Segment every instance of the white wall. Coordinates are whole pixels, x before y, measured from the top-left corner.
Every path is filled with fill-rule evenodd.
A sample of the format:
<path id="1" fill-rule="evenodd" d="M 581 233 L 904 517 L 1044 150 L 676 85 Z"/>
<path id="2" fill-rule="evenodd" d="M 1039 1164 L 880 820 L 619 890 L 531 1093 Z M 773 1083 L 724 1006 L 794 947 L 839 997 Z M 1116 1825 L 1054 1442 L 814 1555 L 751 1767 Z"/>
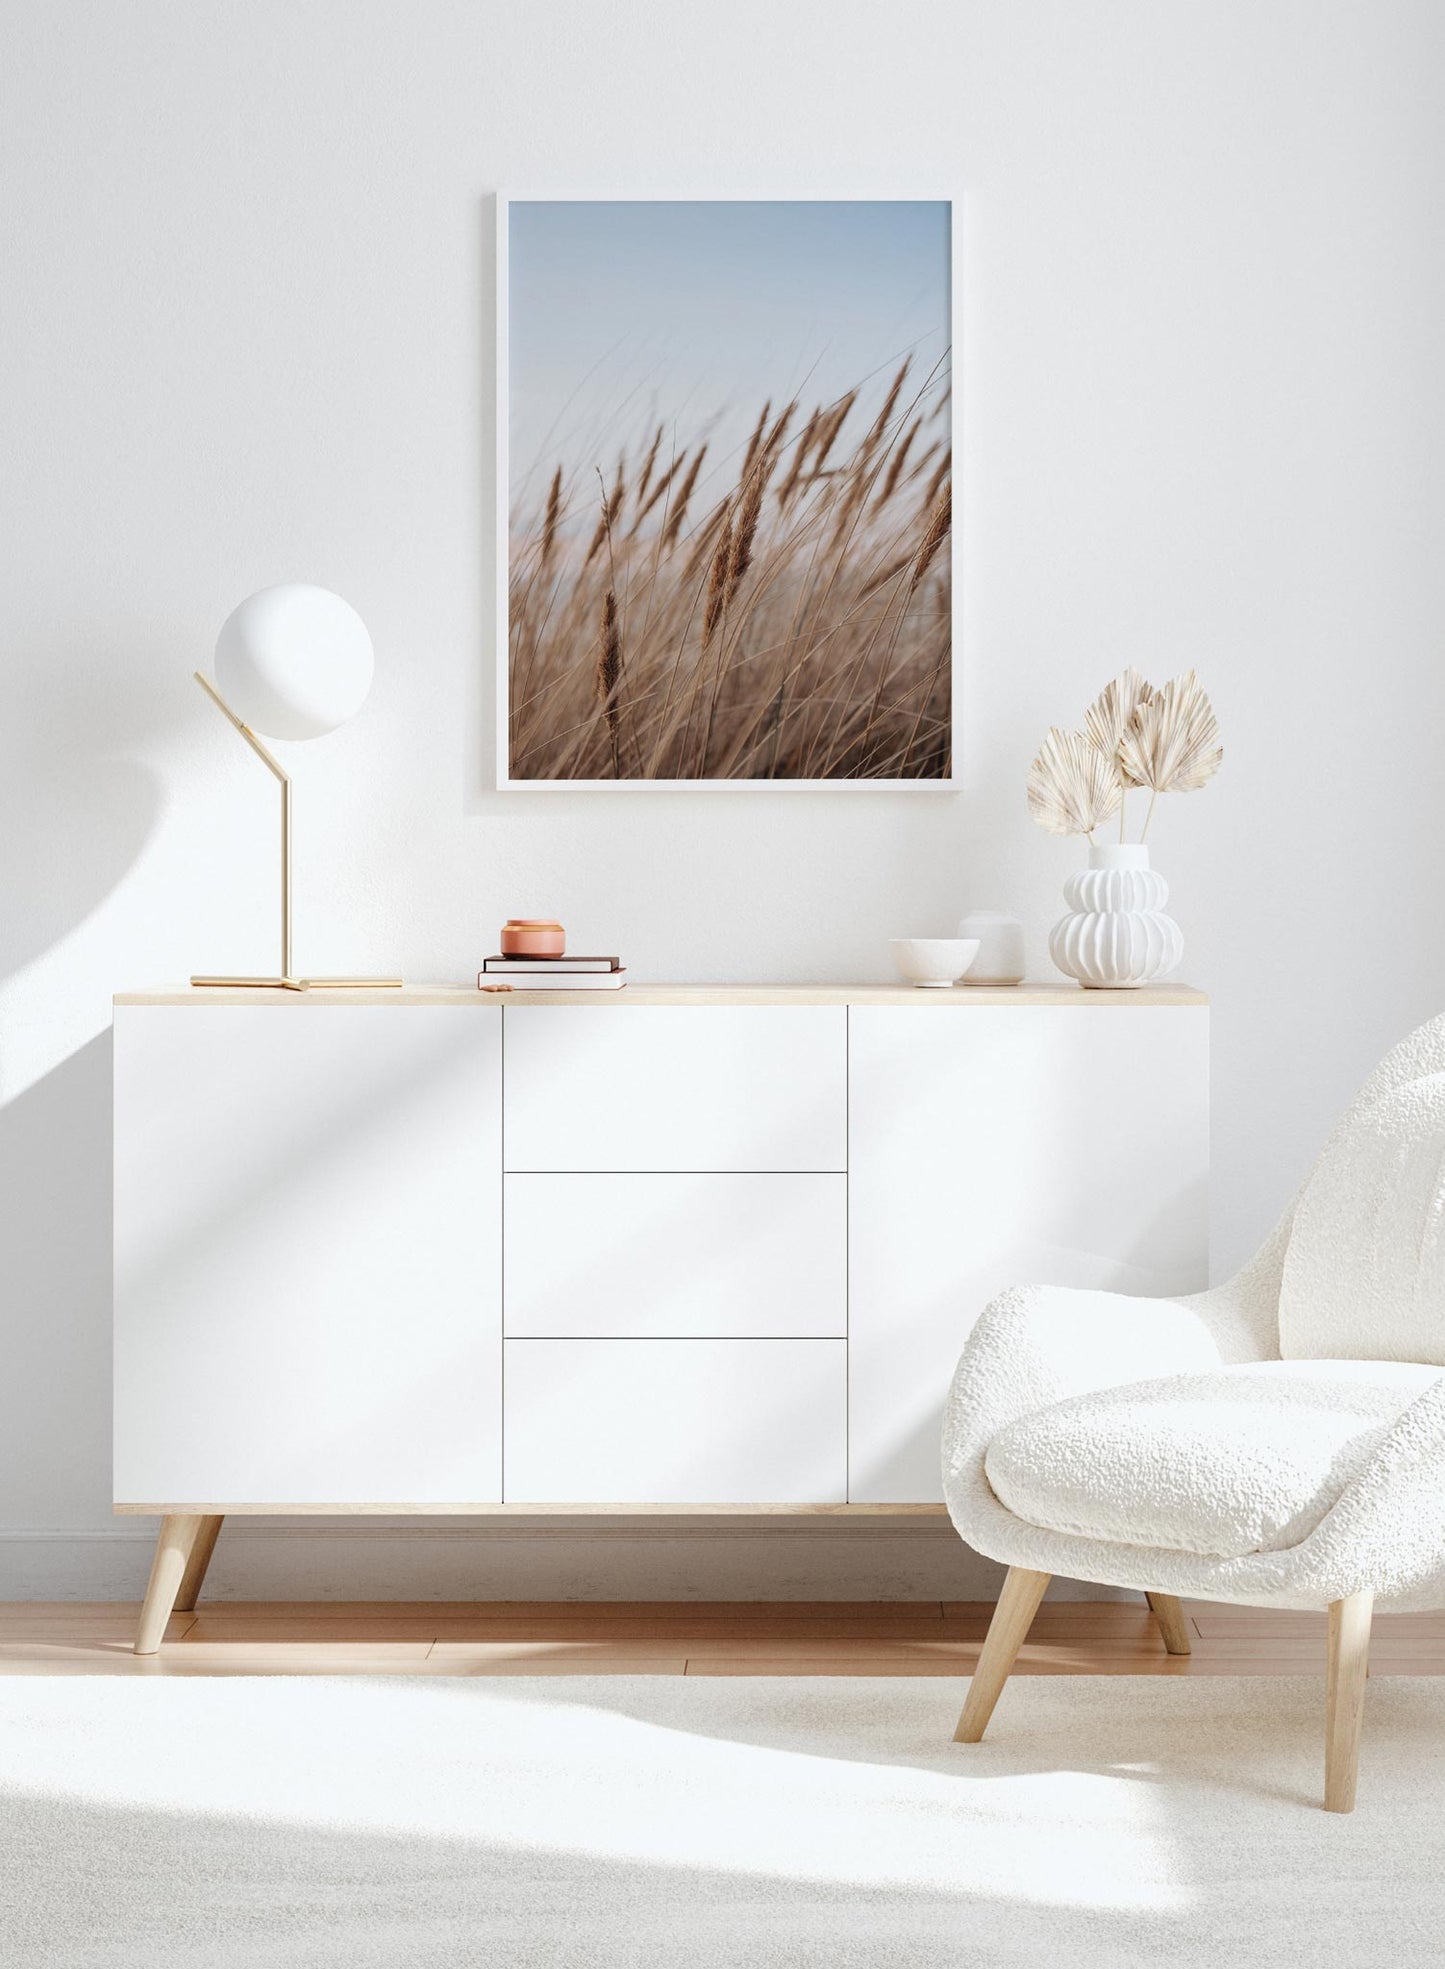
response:
<path id="1" fill-rule="evenodd" d="M 581 945 L 621 949 L 647 979 L 883 977 L 889 934 L 947 929 L 964 905 L 1012 905 L 1030 924 L 1035 969 L 1075 850 L 1030 826 L 1020 786 L 1032 745 L 1126 661 L 1157 675 L 1195 663 L 1217 700 L 1228 757 L 1216 786 L 1165 811 L 1156 842 L 1187 937 L 1186 975 L 1216 994 L 1217 1260 L 1232 1265 L 1271 1222 L 1330 1116 L 1385 1044 L 1445 1001 L 1445 920 L 1440 893 L 1445 388 L 1442 384 L 1445 9 L 1421 3 L 739 0 L 725 10 L 664 0 L 495 5 L 469 0 L 155 0 L 115 5 L 0 5 L 0 683 L 0 1208 L 0 1525 L 84 1536 L 0 1543 L 12 1590 L 118 1590 L 143 1575 L 143 1546 L 99 1543 L 108 1520 L 108 1014 L 113 989 L 273 961 L 272 789 L 188 679 L 234 601 L 272 580 L 309 577 L 347 594 L 374 631 L 380 682 L 362 719 L 298 756 L 298 962 L 466 978 L 507 913 L 560 913 Z M 958 194 L 966 200 L 964 356 L 965 788 L 956 795 L 500 796 L 488 786 L 492 644 L 489 195 L 497 187 L 693 196 Z M 757 1546 L 760 1584 L 854 1586 L 871 1539 L 779 1567 Z M 697 1592 L 708 1546 L 670 1537 L 668 1567 L 636 1561 L 624 1583 Z M 512 1536 L 491 1546 L 501 1583 L 543 1562 Z M 911 1576 L 957 1579 L 946 1533 Z M 222 1580 L 255 1591 L 277 1579 L 264 1556 Z M 902 1563 L 879 1554 L 874 1578 L 894 1591 Z"/>

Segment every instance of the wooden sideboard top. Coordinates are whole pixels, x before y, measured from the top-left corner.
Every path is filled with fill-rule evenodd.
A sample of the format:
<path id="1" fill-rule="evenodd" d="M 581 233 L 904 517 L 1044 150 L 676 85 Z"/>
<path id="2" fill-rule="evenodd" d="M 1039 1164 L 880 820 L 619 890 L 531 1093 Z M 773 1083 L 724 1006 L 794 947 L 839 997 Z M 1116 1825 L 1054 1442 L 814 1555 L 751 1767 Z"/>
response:
<path id="1" fill-rule="evenodd" d="M 853 1005 L 918 1007 L 1004 1005 L 1100 1007 L 1117 1006 L 1207 1006 L 1208 994 L 1183 984 L 1164 984 L 1132 990 L 1085 990 L 1068 982 L 999 987 L 962 985 L 940 990 L 880 984 L 749 984 L 685 985 L 629 984 L 617 990 L 482 991 L 473 986 L 413 985 L 399 989 L 307 990 L 172 987 L 115 994 L 115 1006 L 287 1005 L 524 1006 L 551 1005 L 596 1007 L 746 1005 L 771 1006 Z"/>

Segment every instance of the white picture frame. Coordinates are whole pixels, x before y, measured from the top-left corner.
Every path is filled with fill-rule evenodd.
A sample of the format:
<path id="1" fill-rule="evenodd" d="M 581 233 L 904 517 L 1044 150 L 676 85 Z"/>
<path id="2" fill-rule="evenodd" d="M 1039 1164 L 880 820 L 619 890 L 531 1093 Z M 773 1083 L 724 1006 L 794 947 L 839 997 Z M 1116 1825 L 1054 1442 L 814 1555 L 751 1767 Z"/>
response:
<path id="1" fill-rule="evenodd" d="M 946 558 L 949 575 L 949 759 L 946 771 L 928 776 L 860 777 L 654 777 L 644 776 L 544 777 L 515 773 L 511 756 L 511 624 L 509 602 L 511 566 L 511 221 L 514 208 L 531 204 L 691 203 L 788 204 L 852 202 L 811 198 L 725 201 L 629 200 L 617 193 L 566 194 L 498 193 L 495 204 L 495 502 L 496 654 L 495 658 L 496 784 L 499 791 L 552 794 L 575 792 L 634 793 L 951 792 L 960 787 L 962 609 L 957 485 L 951 526 L 939 558 Z M 948 196 L 915 200 L 868 200 L 863 203 L 937 204 L 946 208 L 948 266 L 949 448 L 952 481 L 956 481 L 961 419 L 959 404 L 959 327 L 963 317 L 959 239 L 960 201 Z"/>

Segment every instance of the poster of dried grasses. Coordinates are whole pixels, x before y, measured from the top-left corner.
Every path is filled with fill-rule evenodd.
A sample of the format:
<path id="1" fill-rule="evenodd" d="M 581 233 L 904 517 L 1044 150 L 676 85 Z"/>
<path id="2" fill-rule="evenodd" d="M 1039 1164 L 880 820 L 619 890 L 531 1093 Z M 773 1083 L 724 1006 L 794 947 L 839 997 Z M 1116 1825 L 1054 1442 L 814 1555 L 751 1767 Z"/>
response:
<path id="1" fill-rule="evenodd" d="M 950 204 L 936 201 L 577 201 L 499 200 L 499 564 L 500 568 L 499 785 L 514 787 L 942 786 L 953 782 L 954 727 Z"/>

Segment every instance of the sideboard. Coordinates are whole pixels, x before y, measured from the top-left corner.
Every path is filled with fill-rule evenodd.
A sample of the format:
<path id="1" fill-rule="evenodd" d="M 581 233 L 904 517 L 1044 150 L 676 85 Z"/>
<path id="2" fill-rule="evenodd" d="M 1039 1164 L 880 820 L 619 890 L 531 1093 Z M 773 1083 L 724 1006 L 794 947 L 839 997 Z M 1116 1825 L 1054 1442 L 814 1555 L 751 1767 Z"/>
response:
<path id="1" fill-rule="evenodd" d="M 1208 1001 L 1187 987 L 1092 993 L 1075 988 L 631 987 L 615 993 L 153 991 L 115 998 L 115 1510 L 163 1518 L 136 1650 L 154 1651 L 173 1607 L 194 1605 L 223 1516 L 234 1513 L 807 1512 L 882 1515 L 939 1510 L 938 1421 L 952 1368 L 978 1310 L 1006 1282 L 1038 1280 L 1165 1295 L 1205 1283 L 1208 1140 Z"/>

